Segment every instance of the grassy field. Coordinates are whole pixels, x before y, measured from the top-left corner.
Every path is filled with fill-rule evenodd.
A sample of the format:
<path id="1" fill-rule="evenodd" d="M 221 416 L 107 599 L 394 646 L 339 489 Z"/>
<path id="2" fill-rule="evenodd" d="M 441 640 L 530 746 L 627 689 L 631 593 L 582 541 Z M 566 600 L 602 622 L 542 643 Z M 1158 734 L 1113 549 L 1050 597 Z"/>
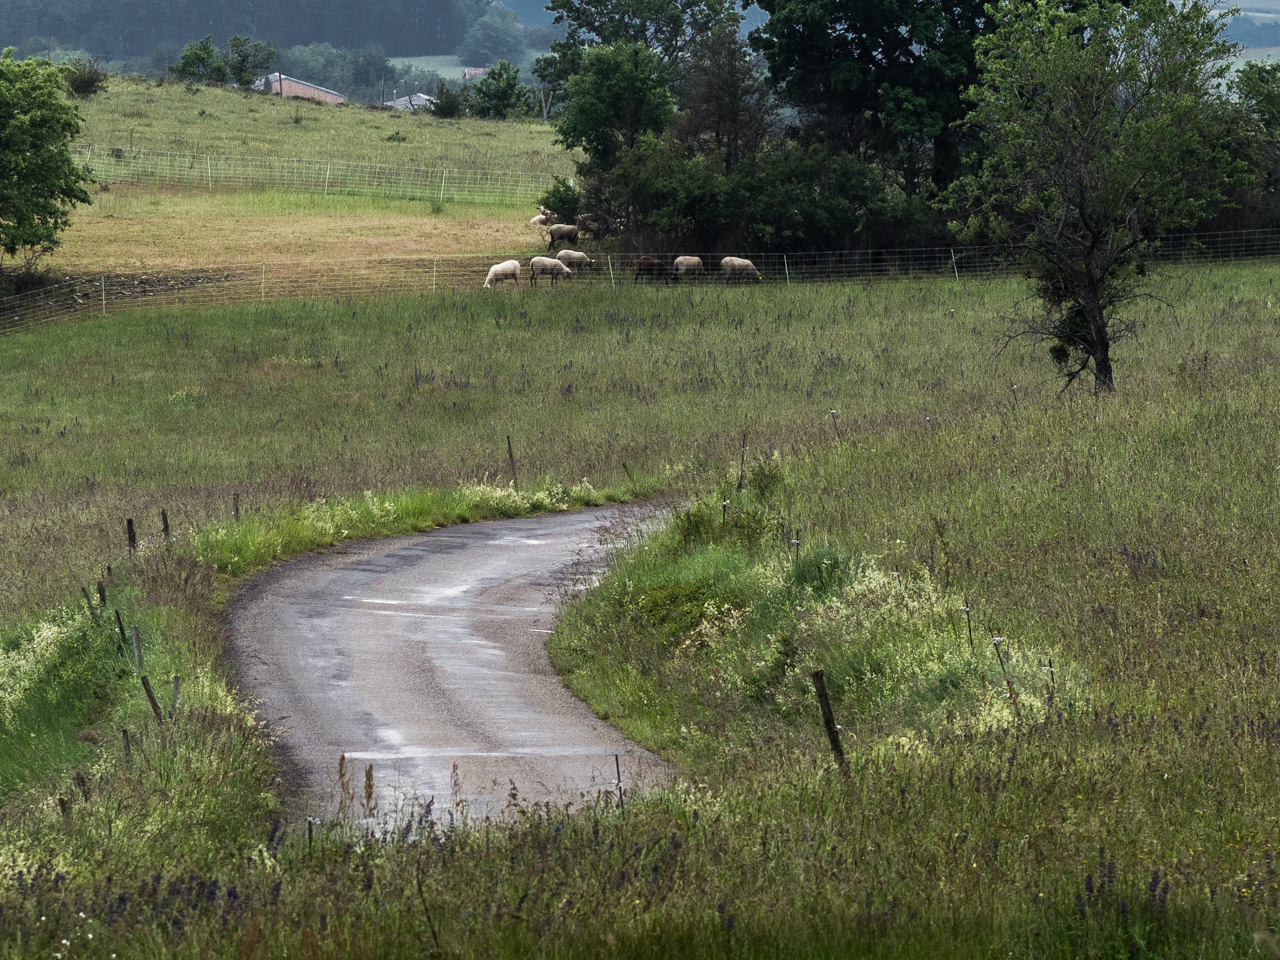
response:
<path id="1" fill-rule="evenodd" d="M 462 80 L 464 66 L 456 56 L 448 55 L 411 57 L 399 58 L 390 58 L 390 62 L 399 67 L 409 66 L 428 71 L 433 71 L 447 79 Z M 423 91 L 431 94 L 435 91 Z"/>
<path id="2" fill-rule="evenodd" d="M 455 120 L 356 106 L 338 106 L 221 89 L 156 83 L 135 78 L 113 79 L 108 90 L 79 105 L 85 123 L 79 141 L 101 146 L 218 155 L 323 159 L 433 168 L 482 169 L 572 175 L 574 157 L 554 143 L 554 129 L 539 123 L 483 121 L 467 118 Z M 393 133 L 406 138 L 402 141 L 387 141 Z"/>
<path id="3" fill-rule="evenodd" d="M 366 197 L 323 196 L 316 193 L 185 191 L 119 184 L 106 192 L 93 191 L 93 204 L 76 210 L 61 245 L 47 261 L 55 275 L 176 270 L 258 261 L 328 260 L 361 257 L 495 253 L 507 257 L 545 250 L 544 234 L 527 222 L 534 208 L 440 204 Z"/>
<path id="4" fill-rule="evenodd" d="M 1061 395 L 1042 357 L 993 341 L 1020 288 L 1015 281 L 696 291 L 569 291 L 123 317 L 0 339 L 0 549 L 7 652 L 43 643 L 99 651 L 79 679 L 79 714 L 19 712 L 3 727 L 6 756 L 55 722 L 70 747 L 36 769 L 2 809 L 0 859 L 24 874 L 0 893 L 8 948 L 163 956 L 531 956 L 1232 956 L 1273 951 L 1280 915 L 1275 802 L 1280 696 L 1276 693 L 1278 334 L 1272 266 L 1213 267 L 1164 281 L 1138 343 L 1119 350 L 1117 396 Z M 426 507 L 461 480 L 504 478 L 505 434 L 513 434 L 522 481 L 553 491 L 587 476 L 596 488 L 684 494 L 667 534 L 622 559 L 596 592 L 569 611 L 552 645 L 557 666 L 599 713 L 675 760 L 685 778 L 676 788 L 617 810 L 603 798 L 575 814 L 537 808 L 471 831 L 428 819 L 392 828 L 282 823 L 258 742 L 219 688 L 216 595 L 230 573 L 353 530 L 444 522 L 502 498 L 479 487 Z M 123 516 L 134 516 L 153 546 L 108 587 L 145 630 L 156 673 L 203 677 L 190 728 L 155 728 L 137 688 L 106 627 L 46 612 L 123 550 Z M 849 762 L 847 778 L 831 760 L 807 673 L 824 668 Z M 162 505 L 178 530 L 206 530 L 164 552 L 154 542 Z M 240 493 L 244 519 L 229 520 L 232 493 Z M 124 756 L 122 725 L 142 744 Z M 165 795 L 187 798 L 157 820 Z"/>

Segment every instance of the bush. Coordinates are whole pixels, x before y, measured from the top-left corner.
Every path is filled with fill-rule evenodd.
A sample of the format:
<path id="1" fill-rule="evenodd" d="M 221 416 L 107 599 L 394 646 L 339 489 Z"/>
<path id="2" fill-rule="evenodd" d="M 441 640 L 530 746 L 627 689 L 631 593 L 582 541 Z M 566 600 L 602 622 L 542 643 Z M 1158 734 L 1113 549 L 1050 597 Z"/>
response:
<path id="1" fill-rule="evenodd" d="M 551 211 L 551 221 L 561 223 L 574 223 L 579 214 L 583 195 L 572 183 L 559 176 L 553 176 L 553 186 L 539 199 L 538 203 Z"/>
<path id="2" fill-rule="evenodd" d="M 98 60 L 86 56 L 79 55 L 71 58 L 66 63 L 64 77 L 67 86 L 77 98 L 86 99 L 106 88 L 109 75 L 100 68 Z"/>
<path id="3" fill-rule="evenodd" d="M 513 114 L 528 113 L 531 108 L 531 91 L 519 83 L 519 69 L 506 60 L 502 60 L 485 74 L 476 87 L 471 111 L 474 116 L 483 118 L 504 119 Z"/>
<path id="4" fill-rule="evenodd" d="M 461 116 L 466 112 L 465 92 L 455 91 L 449 88 L 443 80 L 438 80 L 436 88 L 436 102 L 432 113 L 441 118 L 449 119 Z"/>

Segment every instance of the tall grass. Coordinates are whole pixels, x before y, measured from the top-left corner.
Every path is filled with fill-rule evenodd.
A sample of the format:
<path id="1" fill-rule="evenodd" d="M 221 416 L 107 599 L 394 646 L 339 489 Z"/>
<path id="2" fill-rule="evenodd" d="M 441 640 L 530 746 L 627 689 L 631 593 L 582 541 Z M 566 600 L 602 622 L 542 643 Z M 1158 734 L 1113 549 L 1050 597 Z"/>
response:
<path id="1" fill-rule="evenodd" d="M 158 827 L 128 825 L 179 783 L 136 769 L 148 805 L 123 793 L 125 765 L 119 733 L 92 747 L 105 786 L 91 787 L 68 823 L 55 800 L 78 788 L 75 779 L 51 774 L 6 808 L 0 831 L 21 823 L 25 871 L 1 891 L 0 937 L 35 951 L 272 956 L 1236 956 L 1271 949 L 1280 923 L 1273 798 L 1280 703 L 1275 688 L 1276 312 L 1267 268 L 1214 268 L 1167 281 L 1137 343 L 1118 358 L 1119 394 L 1061 396 L 1042 358 L 1017 346 L 997 354 L 998 316 L 1014 302 L 1015 283 L 469 297 L 113 319 L 3 340 L 5 534 L 28 593 L 9 588 L 11 618 L 33 597 L 60 597 L 115 543 L 120 512 L 151 518 L 162 503 L 183 523 L 226 530 L 231 492 L 240 491 L 249 542 L 269 546 L 245 570 L 346 520 L 323 507 L 277 552 L 272 540 L 321 494 L 354 493 L 342 509 L 374 527 L 391 490 L 505 475 L 506 433 L 526 477 L 601 487 L 632 475 L 684 494 L 669 531 L 623 558 L 552 639 L 556 664 L 602 716 L 665 751 L 683 781 L 621 810 L 608 795 L 584 798 L 577 813 L 519 806 L 508 821 L 461 826 L 465 811 L 433 811 L 412 824 L 276 825 L 270 786 L 237 813 L 181 806 Z M 152 552 L 165 569 L 119 575 L 146 591 L 147 609 L 184 610 L 210 628 L 210 565 Z M 206 744 L 196 783 L 266 782 L 259 761 L 210 746 L 228 734 L 160 738 L 160 730 L 131 720 L 157 770 L 182 768 L 185 743 Z M 845 777 L 830 759 L 808 673 L 824 668 L 850 763 Z M 86 851 L 113 825 L 109 853 L 94 861 Z"/>

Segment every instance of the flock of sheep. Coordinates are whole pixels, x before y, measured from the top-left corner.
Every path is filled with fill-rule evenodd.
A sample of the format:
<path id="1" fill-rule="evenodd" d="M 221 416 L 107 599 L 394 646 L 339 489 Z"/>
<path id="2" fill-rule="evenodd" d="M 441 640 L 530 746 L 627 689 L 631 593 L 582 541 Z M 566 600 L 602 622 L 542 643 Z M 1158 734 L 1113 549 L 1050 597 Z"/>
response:
<path id="1" fill-rule="evenodd" d="M 530 260 L 528 268 L 531 286 L 536 286 L 539 277 L 548 277 L 553 286 L 558 277 L 573 277 L 575 269 L 581 272 L 589 269 L 596 263 L 587 254 L 573 249 L 561 249 L 554 257 L 536 256 Z M 707 270 L 700 257 L 680 256 L 670 265 L 652 256 L 642 256 L 634 264 L 635 281 L 645 278 L 672 283 L 687 277 L 706 275 Z M 750 260 L 729 256 L 720 261 L 721 274 L 726 281 L 741 280 L 761 280 L 762 276 Z M 483 289 L 491 289 L 500 282 L 510 280 L 520 285 L 522 265 L 518 260 L 512 259 L 491 266 Z M 577 243 L 580 231 L 579 225 L 553 224 L 548 227 L 550 240 L 547 252 L 554 251 L 558 243 Z M 540 206 L 538 215 L 529 221 L 535 226 L 547 226 L 551 212 Z"/>

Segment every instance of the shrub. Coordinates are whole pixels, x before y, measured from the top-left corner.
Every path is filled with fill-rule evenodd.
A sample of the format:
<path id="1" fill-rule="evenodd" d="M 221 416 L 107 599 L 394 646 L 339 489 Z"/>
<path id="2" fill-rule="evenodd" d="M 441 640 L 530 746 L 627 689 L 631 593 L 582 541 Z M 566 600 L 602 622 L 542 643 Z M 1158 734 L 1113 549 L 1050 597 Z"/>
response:
<path id="1" fill-rule="evenodd" d="M 77 98 L 86 99 L 106 88 L 109 75 L 99 67 L 99 61 L 84 55 L 77 55 L 68 60 L 65 67 L 64 78 L 67 86 Z"/>
<path id="2" fill-rule="evenodd" d="M 438 117 L 448 119 L 459 117 L 465 113 L 466 107 L 463 93 L 450 89 L 443 80 L 438 80 L 436 88 L 436 102 L 432 112 Z"/>
<path id="3" fill-rule="evenodd" d="M 551 211 L 552 222 L 573 223 L 579 214 L 582 198 L 582 194 L 572 182 L 555 175 L 553 186 L 537 201 Z"/>

